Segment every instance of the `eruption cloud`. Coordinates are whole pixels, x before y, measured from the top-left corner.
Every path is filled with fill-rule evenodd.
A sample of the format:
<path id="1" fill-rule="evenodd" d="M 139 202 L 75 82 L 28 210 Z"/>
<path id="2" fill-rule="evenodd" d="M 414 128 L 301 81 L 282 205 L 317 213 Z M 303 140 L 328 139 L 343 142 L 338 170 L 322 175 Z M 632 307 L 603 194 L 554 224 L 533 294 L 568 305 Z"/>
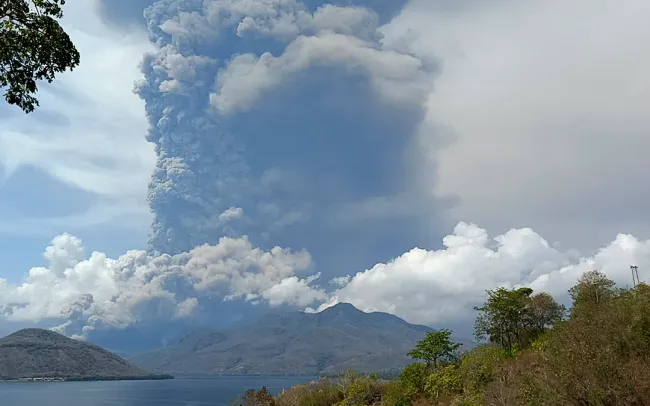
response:
<path id="1" fill-rule="evenodd" d="M 306 248 L 327 266 L 341 266 L 332 257 L 346 258 L 346 266 L 366 266 L 372 254 L 391 246 L 395 254 L 421 241 L 420 236 L 429 233 L 416 218 L 418 214 L 434 212 L 434 202 L 415 186 L 408 162 L 417 158 L 415 145 L 417 129 L 424 116 L 424 103 L 431 89 L 431 74 L 437 67 L 399 49 L 389 49 L 383 45 L 380 27 L 399 11 L 404 1 L 339 1 L 329 5 L 314 1 L 278 0 L 161 0 L 144 10 L 151 40 L 159 51 L 145 56 L 142 64 L 143 80 L 136 84 L 135 91 L 145 102 L 150 125 L 148 140 L 155 143 L 158 161 L 150 183 L 148 197 L 154 218 L 149 244 L 153 254 L 186 252 L 201 244 L 214 244 L 223 236 L 239 237 L 245 235 L 261 247 L 269 243 Z M 339 251 L 361 237 L 368 245 L 355 247 L 356 253 Z M 385 232 L 399 220 L 402 233 Z M 352 263 L 352 255 L 360 256 L 364 262 Z M 237 216 L 224 216 L 229 210 L 237 210 Z M 364 228 L 354 223 L 365 220 Z"/>

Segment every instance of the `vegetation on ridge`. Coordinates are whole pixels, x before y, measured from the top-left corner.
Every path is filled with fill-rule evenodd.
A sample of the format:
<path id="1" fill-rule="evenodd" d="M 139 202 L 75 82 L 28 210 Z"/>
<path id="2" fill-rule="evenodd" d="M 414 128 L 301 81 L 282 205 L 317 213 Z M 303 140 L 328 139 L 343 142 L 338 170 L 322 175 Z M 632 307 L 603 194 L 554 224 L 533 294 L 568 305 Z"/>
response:
<path id="1" fill-rule="evenodd" d="M 488 342 L 460 356 L 448 330 L 429 333 L 408 355 L 420 361 L 405 367 L 398 378 L 384 381 L 376 376 L 349 373 L 342 377 L 322 379 L 286 390 L 276 397 L 271 396 L 266 389 L 249 391 L 233 404 L 251 406 L 268 406 L 455 405 L 459 406 L 488 405 L 561 405 L 650 405 L 650 286 L 642 283 L 633 288 L 620 289 L 600 271 L 591 271 L 584 274 L 569 291 L 573 302 L 570 312 L 545 293 L 534 294 L 529 288 L 511 289 L 501 288 L 488 292 L 488 298 L 482 306 L 476 308 L 475 335 Z"/>

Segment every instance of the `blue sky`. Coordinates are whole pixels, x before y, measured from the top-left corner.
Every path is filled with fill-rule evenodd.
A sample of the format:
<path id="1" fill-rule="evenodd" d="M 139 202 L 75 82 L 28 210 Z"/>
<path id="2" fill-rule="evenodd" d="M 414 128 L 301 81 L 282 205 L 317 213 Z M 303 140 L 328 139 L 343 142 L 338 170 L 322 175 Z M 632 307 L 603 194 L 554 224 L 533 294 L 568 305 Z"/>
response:
<path id="1" fill-rule="evenodd" d="M 643 175 L 650 169 L 642 154 L 650 145 L 648 58 L 650 32 L 643 19 L 650 11 L 645 3 L 575 0 L 569 9 L 556 0 L 542 3 L 421 0 L 402 2 L 340 1 L 327 5 L 319 1 L 219 0 L 102 1 L 66 3 L 64 25 L 82 54 L 81 67 L 40 88 L 41 107 L 30 115 L 0 104 L 0 244 L 4 329 L 35 322 L 57 327 L 67 334 L 108 342 L 132 333 L 141 338 L 167 331 L 169 337 L 195 325 L 221 325 L 273 309 L 318 309 L 345 300 L 365 310 L 387 311 L 421 324 L 463 326 L 471 319 L 471 308 L 491 286 L 524 284 L 562 296 L 580 272 L 597 266 L 624 283 L 630 262 L 650 265 L 649 222 L 645 208 L 650 192 Z"/>
<path id="2" fill-rule="evenodd" d="M 93 4 L 81 5 L 75 4 L 68 8 L 65 20 L 66 27 L 80 49 L 84 50 L 83 64 L 73 73 L 62 74 L 52 85 L 41 84 L 39 95 L 42 107 L 32 115 L 26 115 L 6 103 L 0 106 L 4 124 L 0 136 L 2 171 L 0 199 L 0 238 L 2 242 L 3 276 L 13 280 L 20 279 L 30 267 L 43 262 L 40 252 L 54 236 L 67 231 L 83 237 L 89 248 L 117 254 L 131 247 L 144 249 L 148 231 L 149 215 L 144 199 L 148 178 L 155 158 L 152 147 L 142 137 L 148 126 L 142 112 L 142 104 L 136 97 L 129 97 L 133 82 L 138 76 L 137 62 L 147 46 L 145 34 L 113 33 L 101 25 Z"/>

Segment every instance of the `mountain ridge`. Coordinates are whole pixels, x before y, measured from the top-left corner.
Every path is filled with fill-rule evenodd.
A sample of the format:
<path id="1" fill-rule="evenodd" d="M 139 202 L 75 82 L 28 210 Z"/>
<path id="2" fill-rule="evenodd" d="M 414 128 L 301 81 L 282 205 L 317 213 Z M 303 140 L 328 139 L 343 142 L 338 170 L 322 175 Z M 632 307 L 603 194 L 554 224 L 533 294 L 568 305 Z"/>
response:
<path id="1" fill-rule="evenodd" d="M 175 344 L 158 350 L 134 356 L 129 358 L 134 364 L 158 372 L 181 374 L 293 374 L 297 375 L 336 374 L 348 369 L 354 369 L 360 372 L 372 372 L 398 369 L 413 361 L 406 355 L 426 333 L 436 330 L 426 326 L 411 324 L 394 315 L 380 312 L 365 313 L 348 303 L 341 303 L 317 313 L 292 312 L 288 313 L 269 313 L 252 324 L 234 329 L 216 331 L 205 329 L 194 331 Z"/>

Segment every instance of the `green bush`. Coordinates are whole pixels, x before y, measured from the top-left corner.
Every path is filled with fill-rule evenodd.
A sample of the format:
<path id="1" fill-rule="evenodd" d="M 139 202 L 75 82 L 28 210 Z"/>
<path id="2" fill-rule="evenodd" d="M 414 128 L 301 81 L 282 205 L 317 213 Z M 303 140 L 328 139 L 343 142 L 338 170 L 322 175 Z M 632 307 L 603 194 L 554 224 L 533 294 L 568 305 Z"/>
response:
<path id="1" fill-rule="evenodd" d="M 360 406 L 377 403 L 381 398 L 381 389 L 377 381 L 377 376 L 374 374 L 367 376 L 363 376 L 358 374 L 353 371 L 348 371 L 341 379 L 339 385 L 343 393 L 344 399 L 337 404 L 340 406 Z"/>
<path id="2" fill-rule="evenodd" d="M 385 383 L 382 388 L 382 406 L 407 406 L 411 405 L 411 401 L 408 395 L 404 384 L 400 380 L 396 380 Z"/>
<path id="3" fill-rule="evenodd" d="M 457 365 L 447 365 L 435 371 L 428 376 L 425 386 L 425 393 L 428 398 L 436 400 L 442 396 L 455 394 L 461 391 L 461 377 L 459 373 Z"/>
<path id="4" fill-rule="evenodd" d="M 425 388 L 429 374 L 429 370 L 425 364 L 418 363 L 414 363 L 405 367 L 400 374 L 400 380 L 405 390 L 405 394 L 411 400 L 426 396 L 425 395 Z"/>
<path id="5" fill-rule="evenodd" d="M 482 345 L 465 354 L 459 366 L 458 371 L 463 389 L 470 392 L 479 390 L 494 380 L 496 372 L 499 366 L 503 365 L 508 357 L 505 351 L 500 347 L 493 345 Z"/>
<path id="6" fill-rule="evenodd" d="M 578 297 L 581 311 L 573 315 L 570 320 L 549 331 L 543 341 L 536 346 L 535 354 L 538 362 L 534 368 L 529 368 L 524 375 L 526 397 L 532 403 L 554 405 L 588 404 L 593 405 L 635 405 L 650 404 L 650 294 L 643 284 L 635 289 L 614 291 L 606 280 L 600 283 L 609 290 L 607 295 L 600 293 L 597 301 L 587 302 L 597 295 L 588 296 L 587 292 Z"/>

